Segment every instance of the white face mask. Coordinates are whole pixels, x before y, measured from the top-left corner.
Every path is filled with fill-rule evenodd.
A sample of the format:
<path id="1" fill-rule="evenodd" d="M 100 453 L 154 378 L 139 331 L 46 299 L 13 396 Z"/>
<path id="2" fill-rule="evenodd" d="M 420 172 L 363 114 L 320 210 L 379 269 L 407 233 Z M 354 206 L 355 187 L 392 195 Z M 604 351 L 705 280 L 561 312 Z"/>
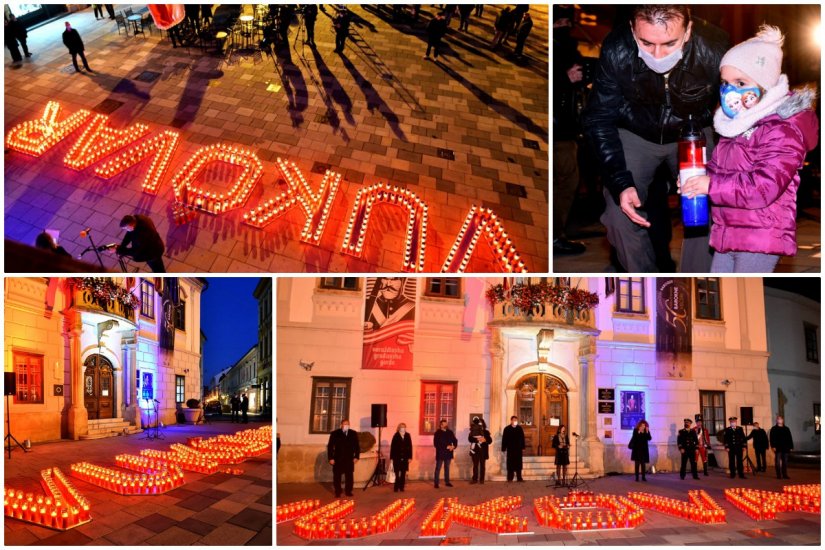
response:
<path id="1" fill-rule="evenodd" d="M 730 427 L 735 429 L 737 426 L 736 422 L 731 422 Z"/>
<path id="2" fill-rule="evenodd" d="M 349 425 L 344 425 L 343 424 L 342 429 L 345 433 L 348 431 L 349 427 Z"/>
<path id="3" fill-rule="evenodd" d="M 518 425 L 518 421 L 514 421 L 510 424 L 514 427 L 517 427 Z"/>
<path id="4" fill-rule="evenodd" d="M 666 56 L 658 59 L 643 49 L 641 45 L 637 42 L 638 55 L 651 70 L 657 73 L 662 74 L 666 73 L 675 67 L 682 58 L 684 46 L 686 42 L 687 33 L 685 39 L 679 47 Z M 634 40 L 637 39 L 633 34 Z"/>
<path id="5" fill-rule="evenodd" d="M 406 428 L 400 428 L 399 431 L 400 434 L 403 435 L 406 433 Z"/>
<path id="6" fill-rule="evenodd" d="M 779 426 L 783 426 L 784 424 L 784 420 L 780 419 L 777 420 L 777 425 Z"/>

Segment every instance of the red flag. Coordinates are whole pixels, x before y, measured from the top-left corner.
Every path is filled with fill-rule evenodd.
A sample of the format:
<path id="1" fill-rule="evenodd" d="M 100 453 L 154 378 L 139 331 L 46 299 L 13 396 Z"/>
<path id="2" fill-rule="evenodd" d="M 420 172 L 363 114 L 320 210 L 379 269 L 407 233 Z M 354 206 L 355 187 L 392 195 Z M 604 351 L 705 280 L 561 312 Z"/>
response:
<path id="1" fill-rule="evenodd" d="M 148 8 L 154 20 L 155 25 L 158 29 L 165 30 L 183 21 L 185 17 L 184 5 L 180 4 L 149 4 Z"/>

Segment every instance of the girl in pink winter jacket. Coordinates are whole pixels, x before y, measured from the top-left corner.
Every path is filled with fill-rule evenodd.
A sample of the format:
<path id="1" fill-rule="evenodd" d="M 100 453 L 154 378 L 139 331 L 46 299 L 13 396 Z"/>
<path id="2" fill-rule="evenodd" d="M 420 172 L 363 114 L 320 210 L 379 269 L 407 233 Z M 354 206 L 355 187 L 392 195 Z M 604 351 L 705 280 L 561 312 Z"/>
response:
<path id="1" fill-rule="evenodd" d="M 714 116 L 714 127 L 721 137 L 707 166 L 707 175 L 692 177 L 681 183 L 681 193 L 689 197 L 707 193 L 713 207 L 710 245 L 715 249 L 711 272 L 762 273 L 772 272 L 781 256 L 791 256 L 796 254 L 796 196 L 799 183 L 798 170 L 802 167 L 805 155 L 817 145 L 818 121 L 813 111 L 815 92 L 808 89 L 790 92 L 786 74 L 781 74 L 783 35 L 776 27 L 763 26 L 756 36 L 730 49 L 721 60 L 720 106 Z"/>

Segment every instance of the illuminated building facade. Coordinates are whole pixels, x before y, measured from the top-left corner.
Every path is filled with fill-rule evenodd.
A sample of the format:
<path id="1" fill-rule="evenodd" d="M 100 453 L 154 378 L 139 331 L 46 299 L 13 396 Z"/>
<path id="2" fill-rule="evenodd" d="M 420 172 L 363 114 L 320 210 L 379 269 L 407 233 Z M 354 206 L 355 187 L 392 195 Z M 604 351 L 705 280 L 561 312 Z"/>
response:
<path id="1" fill-rule="evenodd" d="M 264 277 L 260 281 L 253 294 L 258 301 L 258 313 L 259 317 L 258 328 L 258 371 L 257 375 L 259 387 L 257 389 L 258 397 L 257 401 L 259 405 L 258 410 L 262 413 L 271 413 L 272 405 L 272 285 L 272 278 Z"/>
<path id="2" fill-rule="evenodd" d="M 4 282 L 4 333 L 5 371 L 14 375 L 16 393 L 10 400 L 10 417 L 14 434 L 20 440 L 41 441 L 104 437 L 153 425 L 159 420 L 167 424 L 176 422 L 176 413 L 189 398 L 201 399 L 200 350 L 200 299 L 206 282 L 196 278 L 111 278 L 6 278 Z"/>
<path id="3" fill-rule="evenodd" d="M 658 470 L 678 470 L 679 456 L 675 438 L 684 418 L 702 414 L 711 430 L 720 431 L 742 407 L 752 407 L 754 417 L 765 418 L 771 414 L 764 294 L 760 278 L 470 278 L 366 279 L 329 277 L 279 279 L 277 291 L 278 429 L 283 444 L 278 459 L 279 482 L 329 480 L 331 476 L 325 455 L 328 433 L 347 417 L 354 429 L 379 434 L 371 425 L 371 405 L 387 403 L 387 428 L 382 431 L 382 453 L 387 457 L 390 440 L 399 422 L 406 423 L 415 447 L 410 479 L 432 479 L 434 466 L 433 433 L 440 418 L 446 418 L 459 441 L 453 478 L 468 478 L 471 467 L 467 441 L 471 416 L 482 413 L 494 438 L 488 470 L 495 480 L 502 477 L 501 433 L 512 415 L 518 417 L 527 438 L 525 478 L 545 478 L 553 468 L 552 437 L 562 423 L 580 436 L 577 446 L 579 473 L 588 477 L 633 470 L 627 447 L 635 424 L 643 417 L 652 427 L 651 462 Z M 394 327 L 383 342 L 373 334 L 392 320 Z M 714 437 L 715 458 L 726 467 L 727 455 Z M 376 462 L 367 460 L 360 474 L 368 479 Z M 525 296 L 542 297 L 540 303 L 525 303 Z"/>

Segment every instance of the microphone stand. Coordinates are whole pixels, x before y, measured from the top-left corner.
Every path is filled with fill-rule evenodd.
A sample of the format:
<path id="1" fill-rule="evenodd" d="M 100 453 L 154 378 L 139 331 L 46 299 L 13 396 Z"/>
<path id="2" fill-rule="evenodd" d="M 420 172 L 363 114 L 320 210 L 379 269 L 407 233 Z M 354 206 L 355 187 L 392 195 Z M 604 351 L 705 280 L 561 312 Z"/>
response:
<path id="1" fill-rule="evenodd" d="M 146 409 L 149 422 L 148 423 L 149 425 L 145 431 L 145 436 L 140 439 L 143 439 L 152 440 L 156 437 L 152 435 L 151 430 L 151 420 L 152 410 L 150 409 Z"/>
<path id="2" fill-rule="evenodd" d="M 570 489 L 574 489 L 580 486 L 583 486 L 589 489 L 589 484 L 584 479 L 579 476 L 578 471 L 577 451 L 578 443 L 580 436 L 574 433 L 573 435 L 574 439 L 574 454 L 575 458 L 574 465 L 574 475 L 568 483 L 567 486 Z"/>
<path id="3" fill-rule="evenodd" d="M 156 420 L 154 439 L 165 439 L 165 436 L 160 435 L 159 430 L 160 423 L 158 415 L 158 400 L 153 399 L 154 408 Z"/>
<path id="4" fill-rule="evenodd" d="M 91 232 L 92 231 L 85 231 L 86 235 L 91 243 L 91 246 L 86 248 L 80 255 L 81 258 L 86 253 L 90 251 L 94 251 L 98 262 L 101 268 L 101 270 L 105 270 L 104 264 L 102 258 L 100 254 L 101 249 L 105 250 L 107 247 L 99 247 L 95 245 Z"/>

